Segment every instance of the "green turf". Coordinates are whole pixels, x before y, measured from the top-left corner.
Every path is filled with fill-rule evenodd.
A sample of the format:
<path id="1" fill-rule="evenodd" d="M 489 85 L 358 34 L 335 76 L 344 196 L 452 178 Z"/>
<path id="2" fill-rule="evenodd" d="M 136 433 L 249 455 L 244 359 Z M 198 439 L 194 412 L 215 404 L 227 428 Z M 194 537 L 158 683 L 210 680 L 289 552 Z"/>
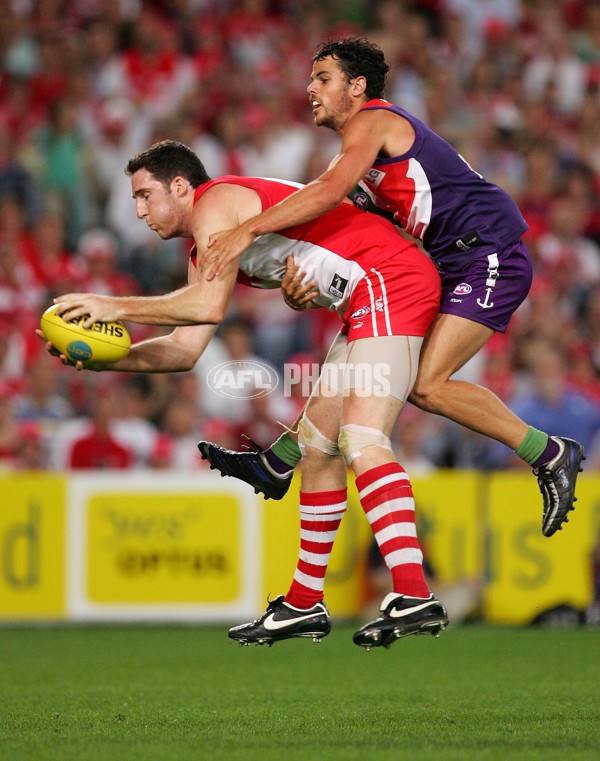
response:
<path id="1" fill-rule="evenodd" d="M 498 629 L 472 626 L 449 629 L 437 640 L 430 636 L 406 638 L 387 650 L 364 651 L 351 643 L 352 627 L 339 625 L 319 646 L 303 639 L 281 643 L 272 647 L 241 647 L 226 638 L 226 628 L 132 627 L 0 629 L 0 760 L 5 761 L 188 761 L 352 761 L 360 759 L 394 760 L 543 759 L 600 759 L 600 632 L 587 630 Z"/>

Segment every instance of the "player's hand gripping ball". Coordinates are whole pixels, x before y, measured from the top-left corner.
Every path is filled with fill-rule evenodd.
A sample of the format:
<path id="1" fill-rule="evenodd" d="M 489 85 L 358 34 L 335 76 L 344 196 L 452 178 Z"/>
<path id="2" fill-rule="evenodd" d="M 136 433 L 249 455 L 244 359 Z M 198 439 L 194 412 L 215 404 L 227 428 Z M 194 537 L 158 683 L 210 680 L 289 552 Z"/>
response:
<path id="1" fill-rule="evenodd" d="M 46 310 L 41 317 L 40 328 L 46 340 L 52 343 L 59 352 L 74 362 L 81 361 L 85 366 L 87 362 L 111 363 L 123 358 L 129 353 L 131 342 L 130 336 L 125 326 L 118 322 L 96 322 L 89 328 L 83 328 L 84 317 L 67 322 L 55 313 L 56 304 Z"/>

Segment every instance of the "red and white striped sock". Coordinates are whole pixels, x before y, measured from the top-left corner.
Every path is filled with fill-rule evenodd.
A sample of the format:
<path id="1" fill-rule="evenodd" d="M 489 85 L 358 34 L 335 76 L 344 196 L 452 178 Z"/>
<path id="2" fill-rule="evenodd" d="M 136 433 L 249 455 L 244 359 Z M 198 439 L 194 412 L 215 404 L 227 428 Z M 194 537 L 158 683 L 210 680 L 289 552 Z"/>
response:
<path id="1" fill-rule="evenodd" d="M 301 522 L 299 559 L 291 586 L 284 601 L 297 608 L 308 610 L 323 599 L 324 581 L 335 537 L 346 508 L 347 496 L 347 488 L 338 490 L 319 492 L 300 492 L 300 518 Z"/>
<path id="2" fill-rule="evenodd" d="M 415 506 L 411 485 L 406 472 L 398 463 L 388 463 L 372 469 L 357 477 L 356 482 L 361 503 L 387 566 L 391 570 L 394 592 L 426 599 L 430 593 L 422 570 L 423 555 L 416 535 Z"/>

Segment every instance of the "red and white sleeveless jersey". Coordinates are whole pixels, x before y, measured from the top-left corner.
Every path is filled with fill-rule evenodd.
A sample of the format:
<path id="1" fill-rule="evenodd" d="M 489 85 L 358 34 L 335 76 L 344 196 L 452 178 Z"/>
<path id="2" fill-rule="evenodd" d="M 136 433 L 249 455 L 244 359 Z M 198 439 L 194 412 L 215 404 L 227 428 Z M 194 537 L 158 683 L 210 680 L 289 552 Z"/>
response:
<path id="1" fill-rule="evenodd" d="M 310 222 L 259 236 L 240 258 L 238 281 L 258 288 L 279 288 L 284 275 L 287 257 L 291 255 L 302 271 L 306 272 L 306 282 L 314 281 L 318 293 L 315 302 L 331 310 L 344 311 L 351 295 L 359 282 L 372 268 L 376 269 L 393 257 L 397 259 L 400 278 L 404 269 L 413 270 L 415 266 L 423 268 L 424 276 L 429 272 L 429 260 L 417 248 L 415 244 L 399 235 L 391 224 L 375 215 L 364 213 L 349 203 L 344 203 Z M 195 192 L 195 203 L 213 186 L 224 183 L 240 185 L 256 191 L 261 199 L 263 211 L 281 201 L 302 186 L 295 183 L 265 178 L 232 176 L 226 175 L 199 186 Z"/>
<path id="2" fill-rule="evenodd" d="M 261 288 L 279 288 L 284 276 L 287 257 L 291 255 L 306 275 L 306 281 L 315 282 L 318 294 L 315 300 L 319 305 L 338 311 L 342 322 L 341 330 L 348 336 L 348 340 L 389 335 L 424 336 L 439 309 L 441 287 L 438 273 L 429 258 L 419 250 L 414 242 L 404 239 L 388 221 L 356 209 L 351 203 L 344 203 L 312 221 L 260 236 L 240 257 L 238 282 Z M 225 176 L 209 182 L 195 189 L 195 202 L 216 184 L 236 184 L 254 190 L 261 199 L 263 210 L 283 200 L 302 186 L 278 180 L 250 177 Z M 195 246 L 190 255 L 195 262 Z"/>

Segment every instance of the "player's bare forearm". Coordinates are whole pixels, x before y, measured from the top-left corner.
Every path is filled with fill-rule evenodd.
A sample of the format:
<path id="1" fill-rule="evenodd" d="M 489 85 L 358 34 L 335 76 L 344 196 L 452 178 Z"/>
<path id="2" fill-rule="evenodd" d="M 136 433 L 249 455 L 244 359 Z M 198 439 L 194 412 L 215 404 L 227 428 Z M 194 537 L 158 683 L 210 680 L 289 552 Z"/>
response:
<path id="1" fill-rule="evenodd" d="M 177 331 L 168 335 L 146 340 L 133 345 L 127 357 L 116 362 L 98 369 L 122 372 L 149 373 L 164 373 L 185 372 L 192 369 L 214 333 L 216 326 L 194 326 L 196 335 L 195 340 L 177 340 Z M 178 329 L 180 333 L 186 329 Z"/>
<path id="2" fill-rule="evenodd" d="M 203 298 L 202 289 L 197 285 L 190 285 L 183 288 L 178 291 L 160 296 L 138 298 L 134 297 L 125 297 L 120 299 L 119 308 L 120 320 L 151 325 L 174 326 L 188 326 L 204 324 L 219 324 L 224 318 L 227 304 L 219 299 L 209 299 Z"/>
<path id="3" fill-rule="evenodd" d="M 245 225 L 248 233 L 257 236 L 307 222 L 334 208 L 341 203 L 364 175 L 377 155 L 381 142 L 380 136 L 373 136 L 369 127 L 363 120 L 358 128 L 353 130 L 358 134 L 352 136 L 349 129 L 344 139 L 341 152 L 335 157 L 328 168 L 321 176 L 282 201 L 247 221 Z"/>
<path id="4" fill-rule="evenodd" d="M 223 312 L 217 308 L 217 304 L 210 303 L 199 304 L 196 295 L 197 286 L 186 286 L 178 291 L 160 296 L 140 297 L 108 297 L 84 293 L 70 293 L 56 298 L 57 313 L 67 321 L 86 316 L 85 327 L 89 327 L 95 322 L 127 321 L 149 325 L 161 325 L 168 326 L 189 325 L 219 322 L 223 317 Z"/>
<path id="5" fill-rule="evenodd" d="M 332 181 L 318 179 L 302 188 L 285 199 L 247 222 L 246 227 L 248 233 L 257 236 L 309 221 L 334 208 L 343 201 L 346 194 L 345 188 Z"/>
<path id="6" fill-rule="evenodd" d="M 86 316 L 85 327 L 89 327 L 95 322 L 105 322 L 120 321 L 172 327 L 211 324 L 216 325 L 224 319 L 235 282 L 236 267 L 232 266 L 222 277 L 210 283 L 203 281 L 194 282 L 176 291 L 162 295 L 145 297 L 110 297 L 87 293 L 71 293 L 57 297 L 54 301 L 57 306 L 56 312 L 67 321 Z"/>
<path id="7" fill-rule="evenodd" d="M 50 354 L 59 358 L 64 365 L 72 366 L 77 370 L 86 370 L 94 372 L 103 372 L 107 371 L 141 373 L 164 373 L 185 372 L 191 370 L 210 341 L 216 329 L 217 325 L 202 325 L 198 326 L 179 327 L 167 335 L 145 340 L 133 345 L 127 356 L 113 363 L 86 362 L 85 366 L 81 361 L 74 361 L 61 354 L 47 341 L 47 349 Z M 35 332 L 44 340 L 43 334 L 39 330 Z"/>

